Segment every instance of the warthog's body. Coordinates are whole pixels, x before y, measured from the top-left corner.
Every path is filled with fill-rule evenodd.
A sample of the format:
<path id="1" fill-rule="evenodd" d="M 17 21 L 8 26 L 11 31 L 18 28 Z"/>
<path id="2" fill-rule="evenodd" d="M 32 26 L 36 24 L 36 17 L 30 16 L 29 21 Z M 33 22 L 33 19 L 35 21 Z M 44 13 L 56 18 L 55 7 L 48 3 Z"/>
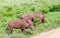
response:
<path id="1" fill-rule="evenodd" d="M 32 24 L 28 24 L 28 21 L 27 23 L 25 19 L 20 19 L 22 20 L 13 20 L 8 23 L 9 29 L 9 33 L 12 33 L 13 29 L 13 28 L 20 29 L 21 29 L 24 34 L 26 34 L 26 30 L 24 30 L 30 28 L 33 32 L 34 28 L 33 23 L 30 21 L 32 20 L 27 20 L 32 23 Z"/>
<path id="2" fill-rule="evenodd" d="M 37 12 L 32 12 L 34 13 L 25 14 L 20 17 L 22 19 L 28 19 L 32 20 L 33 16 L 34 17 L 41 19 L 41 20 L 44 24 L 45 20 L 45 15 L 43 13 Z"/>

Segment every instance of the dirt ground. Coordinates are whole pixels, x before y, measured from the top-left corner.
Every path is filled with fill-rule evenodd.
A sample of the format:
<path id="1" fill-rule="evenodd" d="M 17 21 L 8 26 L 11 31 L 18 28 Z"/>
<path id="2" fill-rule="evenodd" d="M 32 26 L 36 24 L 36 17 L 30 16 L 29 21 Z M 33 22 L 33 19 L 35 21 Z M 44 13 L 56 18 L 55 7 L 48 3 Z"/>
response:
<path id="1" fill-rule="evenodd" d="M 29 38 L 60 38 L 60 28 L 55 28 L 57 29 L 53 29 L 47 32 L 45 32 L 41 34 L 31 37 Z"/>

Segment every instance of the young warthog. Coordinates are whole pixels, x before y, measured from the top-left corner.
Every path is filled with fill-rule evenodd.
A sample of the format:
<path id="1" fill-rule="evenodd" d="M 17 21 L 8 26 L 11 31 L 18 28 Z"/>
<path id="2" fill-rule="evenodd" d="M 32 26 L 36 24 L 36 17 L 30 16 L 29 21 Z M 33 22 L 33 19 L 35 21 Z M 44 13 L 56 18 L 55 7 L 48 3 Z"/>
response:
<path id="1" fill-rule="evenodd" d="M 31 20 L 26 21 L 25 19 L 20 19 L 22 20 L 18 19 L 20 20 L 13 20 L 8 23 L 9 31 L 8 33 L 10 34 L 11 32 L 12 34 L 13 28 L 20 29 L 21 29 L 24 34 L 26 34 L 26 30 L 24 30 L 30 28 L 33 32 L 34 28 L 33 24 Z"/>
<path id="2" fill-rule="evenodd" d="M 33 16 L 34 17 L 41 19 L 41 20 L 44 24 L 45 20 L 45 15 L 43 13 L 39 12 L 33 12 L 31 13 L 22 15 L 22 16 L 19 17 L 22 19 L 27 19 L 25 18 L 32 20 Z"/>

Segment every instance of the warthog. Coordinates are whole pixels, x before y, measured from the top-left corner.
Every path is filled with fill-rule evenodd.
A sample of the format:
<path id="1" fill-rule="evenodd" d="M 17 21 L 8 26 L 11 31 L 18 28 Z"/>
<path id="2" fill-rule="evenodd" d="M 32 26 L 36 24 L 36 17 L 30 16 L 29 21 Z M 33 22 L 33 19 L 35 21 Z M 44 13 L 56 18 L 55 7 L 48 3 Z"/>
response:
<path id="1" fill-rule="evenodd" d="M 22 19 L 27 19 L 25 18 L 32 20 L 34 16 L 35 17 L 41 19 L 41 20 L 44 24 L 45 20 L 45 15 L 43 13 L 39 12 L 35 12 L 31 13 L 25 14 L 19 17 Z"/>
<path id="2" fill-rule="evenodd" d="M 9 35 L 11 32 L 12 34 L 13 28 L 20 29 L 21 29 L 24 34 L 26 34 L 26 30 L 24 30 L 30 28 L 33 32 L 34 28 L 33 24 L 31 20 L 26 21 L 25 19 L 20 19 L 18 20 L 13 20 L 8 23 L 9 31 L 8 30 Z M 28 22 L 29 22 L 29 23 L 28 24 Z"/>

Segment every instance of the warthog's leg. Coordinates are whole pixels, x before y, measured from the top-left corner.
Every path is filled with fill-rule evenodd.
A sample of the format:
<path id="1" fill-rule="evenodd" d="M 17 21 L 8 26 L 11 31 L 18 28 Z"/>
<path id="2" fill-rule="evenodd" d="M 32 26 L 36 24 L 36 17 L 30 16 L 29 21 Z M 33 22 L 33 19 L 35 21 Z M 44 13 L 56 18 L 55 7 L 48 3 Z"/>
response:
<path id="1" fill-rule="evenodd" d="M 12 27 L 9 27 L 8 34 L 12 33 L 13 29 Z"/>
<path id="2" fill-rule="evenodd" d="M 26 33 L 25 26 L 22 26 L 22 29 L 21 29 L 24 34 L 26 35 Z"/>

